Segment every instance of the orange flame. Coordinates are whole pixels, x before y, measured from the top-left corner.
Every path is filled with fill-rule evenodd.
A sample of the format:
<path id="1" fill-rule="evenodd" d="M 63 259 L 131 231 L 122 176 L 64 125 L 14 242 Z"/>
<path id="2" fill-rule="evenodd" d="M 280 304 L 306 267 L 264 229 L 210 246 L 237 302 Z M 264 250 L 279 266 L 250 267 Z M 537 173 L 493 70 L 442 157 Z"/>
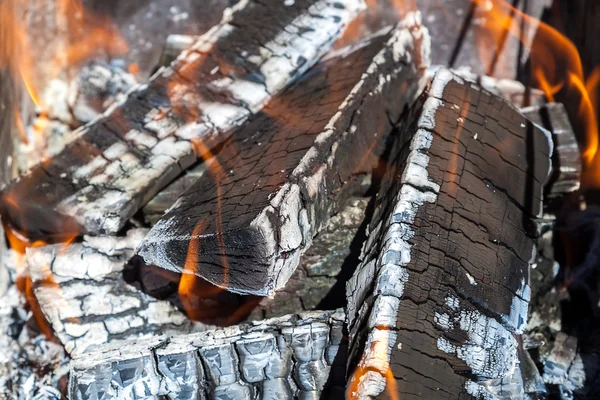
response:
<path id="1" fill-rule="evenodd" d="M 54 334 L 52 328 L 47 321 L 34 292 L 34 286 L 26 264 L 26 253 L 28 248 L 36 248 L 45 246 L 49 243 L 40 240 L 32 242 L 28 240 L 6 225 L 5 230 L 10 247 L 16 252 L 17 256 L 16 263 L 17 287 L 24 296 L 38 326 L 43 334 L 49 339 L 54 339 Z M 58 283 L 54 280 L 52 271 L 50 269 L 49 265 L 42 265 L 43 278 L 39 284 L 52 287 L 60 297 L 64 300 L 62 289 Z M 73 236 L 68 238 L 62 246 L 59 254 L 63 253 L 66 249 L 77 237 Z M 71 322 L 76 322 L 76 319 L 71 319 Z M 8 202 L 12 201 L 9 197 Z"/>
<path id="2" fill-rule="evenodd" d="M 489 47 L 479 38 L 492 36 L 498 45 L 502 36 L 508 33 L 519 40 L 530 51 L 530 61 L 531 75 L 539 88 L 543 90 L 550 101 L 554 101 L 557 92 L 564 92 L 574 99 L 578 99 L 579 114 L 585 134 L 585 145 L 582 151 L 584 170 L 582 181 L 582 187 L 600 187 L 600 155 L 598 151 L 597 91 L 600 80 L 600 68 L 595 68 L 586 81 L 580 56 L 576 46 L 564 35 L 554 28 L 519 11 L 503 0 L 473 0 L 479 7 L 483 17 L 480 31 L 476 36 L 480 52 L 485 53 Z M 527 33 L 531 27 L 536 27 L 536 41 L 532 43 Z M 518 17 L 527 29 L 521 29 L 516 22 Z"/>
<path id="3" fill-rule="evenodd" d="M 389 341 L 390 341 L 389 330 L 385 327 L 379 332 L 388 333 L 385 337 L 373 342 L 370 349 L 363 352 L 363 356 L 356 369 L 353 373 L 347 388 L 346 395 L 346 400 L 354 400 L 360 398 L 361 384 L 363 379 L 370 371 L 383 376 L 386 382 L 386 394 L 393 400 L 400 400 L 397 383 L 388 361 Z M 371 360 L 376 360 L 377 364 L 384 363 L 383 368 L 381 365 L 377 367 L 373 365 L 369 365 Z M 383 374 L 382 369 L 386 371 Z M 371 358 L 368 361 L 367 357 Z"/>
<path id="4" fill-rule="evenodd" d="M 49 6 L 42 0 L 7 0 L 0 3 L 0 70 L 7 71 L 17 85 L 22 85 L 37 108 L 42 111 L 47 110 L 49 105 L 41 95 L 48 82 L 68 72 L 69 68 L 89 60 L 100 54 L 111 56 L 123 55 L 128 51 L 128 47 L 116 28 L 106 17 L 85 11 L 80 0 L 57 0 L 55 6 L 55 16 L 44 15 L 44 27 L 28 22 L 29 14 L 40 12 Z M 15 119 L 21 138 L 26 137 L 21 118 Z M 43 41 L 48 37 L 41 37 L 42 28 L 45 34 L 57 37 L 48 46 Z M 29 29 L 35 25 L 38 34 Z M 44 127 L 36 127 L 36 134 Z M 17 114 L 21 115 L 21 110 L 17 110 Z M 27 144 L 27 138 L 22 141 Z M 44 45 L 49 50 L 44 50 Z"/>

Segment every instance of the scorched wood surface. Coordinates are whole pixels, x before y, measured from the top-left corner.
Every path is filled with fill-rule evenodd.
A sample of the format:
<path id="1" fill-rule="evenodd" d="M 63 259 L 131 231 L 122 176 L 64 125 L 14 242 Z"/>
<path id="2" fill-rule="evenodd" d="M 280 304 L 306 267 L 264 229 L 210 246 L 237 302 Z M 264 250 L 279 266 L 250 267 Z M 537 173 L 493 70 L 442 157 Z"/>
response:
<path id="1" fill-rule="evenodd" d="M 133 91 L 123 103 L 109 109 L 106 114 L 82 129 L 77 138 L 55 157 L 40 164 L 8 189 L 0 198 L 0 209 L 7 222 L 29 237 L 34 239 L 63 237 L 83 233 L 99 234 L 117 232 L 132 215 L 157 192 L 196 160 L 192 142 L 199 141 L 211 148 L 223 142 L 233 128 L 239 126 L 253 113 L 261 109 L 271 97 L 313 65 L 331 46 L 365 4 L 360 0 L 297 0 L 291 4 L 278 0 L 257 1 L 244 0 L 225 12 L 222 22 L 204 35 L 169 68 L 160 71 L 146 84 Z"/>
<path id="2" fill-rule="evenodd" d="M 529 264 L 534 254 L 534 242 L 531 236 L 531 220 L 541 213 L 542 188 L 549 174 L 552 145 L 547 132 L 537 128 L 507 102 L 445 70 L 441 70 L 420 102 L 397 129 L 397 139 L 377 203 L 361 265 L 347 285 L 348 318 L 351 352 L 350 367 L 357 365 L 347 393 L 353 397 L 384 395 L 387 376 L 387 390 L 397 390 L 400 399 L 431 399 L 484 398 L 493 394 L 510 398 L 523 391 L 517 364 L 519 344 L 517 336 L 526 324 L 529 298 Z"/>
<path id="3" fill-rule="evenodd" d="M 315 67 L 272 102 L 246 126 L 236 132 L 217 156 L 210 173 L 205 175 L 187 191 L 152 229 L 140 247 L 139 253 L 147 263 L 178 273 L 195 274 L 216 285 L 240 294 L 272 295 L 276 289 L 283 287 L 297 266 L 301 255 L 318 232 L 325 226 L 330 215 L 346 200 L 343 188 L 355 175 L 369 172 L 376 167 L 386 139 L 403 108 L 412 104 L 425 85 L 425 70 L 428 64 L 429 42 L 427 30 L 420 25 L 420 13 L 410 15 L 390 32 L 378 34 L 350 51 L 344 50 Z"/>

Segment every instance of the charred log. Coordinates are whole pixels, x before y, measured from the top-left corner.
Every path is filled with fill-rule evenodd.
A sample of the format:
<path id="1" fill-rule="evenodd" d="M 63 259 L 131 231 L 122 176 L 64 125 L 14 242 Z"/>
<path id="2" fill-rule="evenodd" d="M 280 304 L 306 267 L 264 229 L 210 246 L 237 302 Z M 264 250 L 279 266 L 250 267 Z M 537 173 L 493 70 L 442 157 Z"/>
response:
<path id="1" fill-rule="evenodd" d="M 483 397 L 503 394 L 502 382 L 515 374 L 520 346 L 514 335 L 520 334 L 526 322 L 529 297 L 529 266 L 534 250 L 531 220 L 541 214 L 542 188 L 549 174 L 552 145 L 548 132 L 539 129 L 505 101 L 445 70 L 441 70 L 416 108 L 404 118 L 397 130 L 397 138 L 379 196 L 362 262 L 347 286 L 348 316 L 351 360 L 358 362 L 348 393 L 359 398 L 380 395 L 393 375 L 400 398 L 459 398 L 463 396 Z"/>
<path id="2" fill-rule="evenodd" d="M 195 274 L 234 293 L 268 295 L 283 287 L 298 265 L 299 259 L 314 237 L 326 224 L 331 214 L 337 211 L 347 198 L 346 183 L 358 174 L 370 172 L 376 165 L 386 138 L 403 107 L 412 104 L 424 85 L 429 42 L 427 32 L 420 25 L 418 14 L 412 14 L 395 29 L 375 36 L 351 51 L 343 50 L 313 69 L 269 105 L 262 114 L 237 132 L 215 160 L 215 168 L 191 187 L 152 229 L 140 247 L 139 253 L 147 263 L 178 273 Z"/>
<path id="3" fill-rule="evenodd" d="M 577 140 L 565 108 L 561 103 L 553 103 L 542 106 L 523 109 L 522 111 L 529 119 L 551 132 L 555 150 L 552 159 L 552 174 L 547 186 L 545 195 L 551 199 L 558 197 L 564 196 L 579 189 L 580 185 L 582 166 L 580 152 Z"/>
<path id="4" fill-rule="evenodd" d="M 124 266 L 145 234 L 146 230 L 131 230 L 126 237 L 87 237 L 82 244 L 53 245 L 29 249 L 26 258 L 36 298 L 44 315 L 68 353 L 72 355 L 84 354 L 99 345 L 158 333 L 187 333 L 204 328 L 199 325 L 191 324 L 184 314 L 172 306 L 169 302 L 157 300 L 126 284 L 122 276 Z"/>
<path id="5" fill-rule="evenodd" d="M 278 0 L 243 1 L 225 12 L 223 21 L 204 35 L 169 68 L 160 71 L 149 82 L 130 93 L 127 99 L 81 130 L 78 137 L 56 156 L 35 168 L 5 191 L 0 198 L 0 210 L 10 224 L 31 238 L 57 238 L 83 233 L 115 233 L 148 200 L 196 160 L 193 147 L 200 141 L 203 147 L 211 149 L 228 138 L 232 129 L 240 125 L 252 114 L 260 110 L 272 96 L 309 68 L 326 52 L 364 5 L 361 0 L 297 0 L 290 6 Z"/>
<path id="6" fill-rule="evenodd" d="M 73 360 L 71 364 L 69 395 L 74 400 L 94 397 L 99 399 L 120 398 L 159 397 L 173 399 L 268 399 L 319 398 L 322 394 L 326 398 L 339 398 L 343 396 L 344 378 L 344 367 L 347 344 L 343 337 L 343 313 L 339 311 L 294 315 L 250 324 L 190 335 L 170 338 L 158 337 L 132 341 L 119 347 L 107 346 Z"/>

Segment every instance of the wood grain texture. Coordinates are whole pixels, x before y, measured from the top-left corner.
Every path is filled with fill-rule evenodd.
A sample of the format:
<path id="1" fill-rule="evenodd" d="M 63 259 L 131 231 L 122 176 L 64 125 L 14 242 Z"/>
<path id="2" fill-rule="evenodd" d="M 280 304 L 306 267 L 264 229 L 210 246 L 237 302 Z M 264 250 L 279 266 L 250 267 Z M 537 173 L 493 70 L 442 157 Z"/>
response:
<path id="1" fill-rule="evenodd" d="M 343 189 L 353 176 L 371 171 L 377 164 L 387 136 L 404 107 L 413 103 L 425 84 L 425 69 L 428 63 L 428 36 L 417 14 L 413 14 L 389 33 L 376 35 L 351 51 L 342 50 L 310 71 L 270 104 L 264 111 L 236 133 L 217 156 L 213 170 L 192 186 L 151 230 L 138 252 L 147 263 L 178 273 L 195 274 L 212 283 L 235 293 L 271 296 L 275 290 L 283 287 L 297 266 L 301 255 L 331 216 L 347 198 Z"/>
<path id="2" fill-rule="evenodd" d="M 388 390 L 396 390 L 401 399 L 432 398 L 441 399 L 502 397 L 513 398 L 523 391 L 517 366 L 519 346 L 516 337 L 526 324 L 529 295 L 529 264 L 534 254 L 531 219 L 540 216 L 543 186 L 549 174 L 552 145 L 549 133 L 537 128 L 507 102 L 445 70 L 440 70 L 418 106 L 406 116 L 397 130 L 398 137 L 393 149 L 363 253 L 363 261 L 347 285 L 348 321 L 351 351 L 350 366 L 356 366 L 348 395 L 358 398 L 384 396 L 387 375 Z"/>
<path id="3" fill-rule="evenodd" d="M 81 129 L 78 137 L 56 156 L 34 168 L 0 195 L 0 211 L 8 223 L 30 238 L 54 239 L 83 233 L 100 234 L 117 232 L 138 209 L 196 160 L 193 146 L 199 142 L 211 149 L 225 141 L 233 129 L 263 107 L 271 97 L 313 65 L 343 33 L 346 26 L 364 6 L 362 0 L 298 0 L 289 6 L 278 0 L 257 1 L 244 0 L 224 13 L 223 21 L 204 35 L 170 67 L 160 71 L 146 84 L 131 92 L 123 102 L 112 107 L 101 117 Z"/>
<path id="4" fill-rule="evenodd" d="M 71 364 L 69 399 L 76 400 L 92 398 L 103 399 L 119 398 L 124 399 L 156 398 L 175 399 L 238 399 L 242 400 L 261 399 L 294 399 L 342 398 L 343 392 L 347 343 L 344 339 L 342 329 L 344 316 L 342 311 L 300 314 L 207 332 L 170 338 L 158 337 L 130 342 L 119 347 L 107 346 L 73 360 Z"/>

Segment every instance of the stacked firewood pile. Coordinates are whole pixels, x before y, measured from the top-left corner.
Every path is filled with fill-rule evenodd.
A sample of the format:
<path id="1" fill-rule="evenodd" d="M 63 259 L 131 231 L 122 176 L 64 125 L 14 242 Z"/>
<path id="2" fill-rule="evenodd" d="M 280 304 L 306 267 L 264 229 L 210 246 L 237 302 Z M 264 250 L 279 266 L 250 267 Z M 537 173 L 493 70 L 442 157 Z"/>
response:
<path id="1" fill-rule="evenodd" d="M 598 354 L 583 351 L 574 332 L 561 327 L 559 302 L 566 292 L 555 285 L 559 266 L 568 256 L 555 249 L 556 231 L 582 234 L 576 219 L 565 219 L 560 211 L 567 208 L 582 219 L 578 192 L 582 168 L 578 143 L 564 105 L 548 102 L 543 93 L 513 80 L 523 70 L 519 40 L 506 35 L 479 64 L 471 25 L 477 18 L 477 3 L 457 1 L 464 23 L 445 35 L 438 20 L 452 17 L 423 0 L 421 10 L 403 6 L 399 17 L 376 13 L 361 0 L 243 0 L 224 11 L 222 19 L 200 36 L 170 36 L 158 69 L 145 81 L 113 64 L 95 61 L 82 68 L 66 92 L 66 117 L 52 120 L 61 142 L 0 191 L 0 212 L 11 248 L 0 241 L 0 335 L 0 396 L 16 398 L 124 399 L 151 398 L 186 399 L 365 398 L 500 399 L 593 396 Z M 580 273 L 595 277 L 593 243 Z M 523 3 L 524 12 L 541 13 L 542 5 Z M 558 276 L 571 285 L 574 273 Z M 521 26 L 526 37 L 535 35 Z"/>

